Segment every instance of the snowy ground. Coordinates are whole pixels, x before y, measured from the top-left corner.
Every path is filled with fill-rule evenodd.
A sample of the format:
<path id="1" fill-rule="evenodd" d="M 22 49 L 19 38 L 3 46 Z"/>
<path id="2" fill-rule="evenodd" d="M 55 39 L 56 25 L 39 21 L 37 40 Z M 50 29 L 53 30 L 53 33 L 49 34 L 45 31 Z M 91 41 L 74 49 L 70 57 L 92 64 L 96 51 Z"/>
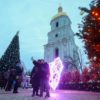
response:
<path id="1" fill-rule="evenodd" d="M 68 90 L 64 91 L 66 90 L 61 90 L 51 91 L 50 94 L 51 96 L 48 98 L 43 97 L 39 97 L 35 96 L 36 97 L 31 97 L 32 91 L 32 89 L 19 89 L 19 93 L 17 94 L 12 94 L 12 92 L 5 92 L 4 90 L 0 90 L 0 100 L 100 100 L 100 93 L 89 92 L 79 91 L 74 91 Z"/>

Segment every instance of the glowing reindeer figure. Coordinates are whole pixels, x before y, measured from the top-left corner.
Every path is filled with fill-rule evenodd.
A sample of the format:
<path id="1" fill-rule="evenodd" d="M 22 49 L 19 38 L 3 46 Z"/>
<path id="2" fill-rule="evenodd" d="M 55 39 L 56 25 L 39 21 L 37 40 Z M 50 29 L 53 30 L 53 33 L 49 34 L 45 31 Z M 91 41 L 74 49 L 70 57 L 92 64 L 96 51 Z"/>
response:
<path id="1" fill-rule="evenodd" d="M 50 71 L 50 80 L 49 81 L 50 87 L 54 89 L 55 90 L 59 83 L 60 77 L 63 67 L 62 61 L 61 61 L 59 57 L 56 58 L 56 60 L 55 58 L 53 62 L 49 63 Z"/>

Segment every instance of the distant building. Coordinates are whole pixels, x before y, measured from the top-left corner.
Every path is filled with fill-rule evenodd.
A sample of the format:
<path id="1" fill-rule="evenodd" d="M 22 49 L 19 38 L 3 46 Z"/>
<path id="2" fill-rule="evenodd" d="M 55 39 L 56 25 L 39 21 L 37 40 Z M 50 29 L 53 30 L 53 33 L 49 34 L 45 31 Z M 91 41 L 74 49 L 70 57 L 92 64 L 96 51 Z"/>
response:
<path id="1" fill-rule="evenodd" d="M 63 63 L 65 66 L 65 70 L 70 70 L 77 69 L 79 66 L 79 61 L 78 48 L 75 43 L 74 38 L 74 33 L 71 28 L 71 22 L 67 14 L 65 12 L 64 13 L 62 8 L 61 5 L 58 9 L 58 13 L 53 17 L 50 23 L 51 27 L 51 31 L 49 32 L 48 33 L 48 42 L 45 46 L 44 44 L 44 57 L 45 61 L 50 62 L 54 60 L 54 58 L 58 57 L 59 56 L 63 62 Z"/>

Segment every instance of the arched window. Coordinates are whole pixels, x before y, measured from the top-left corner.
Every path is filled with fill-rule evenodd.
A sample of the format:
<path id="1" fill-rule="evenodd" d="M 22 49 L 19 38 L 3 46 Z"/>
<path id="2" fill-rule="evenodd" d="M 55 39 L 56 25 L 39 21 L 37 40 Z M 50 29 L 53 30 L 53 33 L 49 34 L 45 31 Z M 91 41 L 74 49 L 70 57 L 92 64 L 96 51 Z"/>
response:
<path id="1" fill-rule="evenodd" d="M 59 49 L 57 47 L 55 50 L 55 58 L 59 56 Z"/>
<path id="2" fill-rule="evenodd" d="M 59 25 L 58 21 L 57 23 L 56 21 L 56 27 L 60 26 Z"/>
<path id="3" fill-rule="evenodd" d="M 55 34 L 56 39 L 58 36 L 58 34 Z"/>

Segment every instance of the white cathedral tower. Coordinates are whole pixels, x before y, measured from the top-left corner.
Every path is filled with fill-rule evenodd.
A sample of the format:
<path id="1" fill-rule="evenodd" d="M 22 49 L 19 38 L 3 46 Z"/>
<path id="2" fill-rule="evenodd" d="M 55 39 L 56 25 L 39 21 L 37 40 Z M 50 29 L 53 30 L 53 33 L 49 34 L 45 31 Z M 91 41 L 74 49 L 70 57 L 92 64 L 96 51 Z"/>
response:
<path id="1" fill-rule="evenodd" d="M 49 32 L 48 33 L 48 42 L 45 46 L 44 44 L 44 57 L 45 61 L 50 62 L 52 62 L 54 59 L 55 58 L 59 56 L 63 62 L 64 66 L 65 64 L 65 69 L 70 70 L 75 69 L 79 67 L 79 61 L 78 48 L 75 43 L 74 38 L 74 34 L 71 28 L 71 22 L 67 14 L 65 12 L 64 13 L 62 8 L 61 5 L 58 9 L 58 13 L 53 17 L 50 23 L 51 27 L 51 31 Z"/>

